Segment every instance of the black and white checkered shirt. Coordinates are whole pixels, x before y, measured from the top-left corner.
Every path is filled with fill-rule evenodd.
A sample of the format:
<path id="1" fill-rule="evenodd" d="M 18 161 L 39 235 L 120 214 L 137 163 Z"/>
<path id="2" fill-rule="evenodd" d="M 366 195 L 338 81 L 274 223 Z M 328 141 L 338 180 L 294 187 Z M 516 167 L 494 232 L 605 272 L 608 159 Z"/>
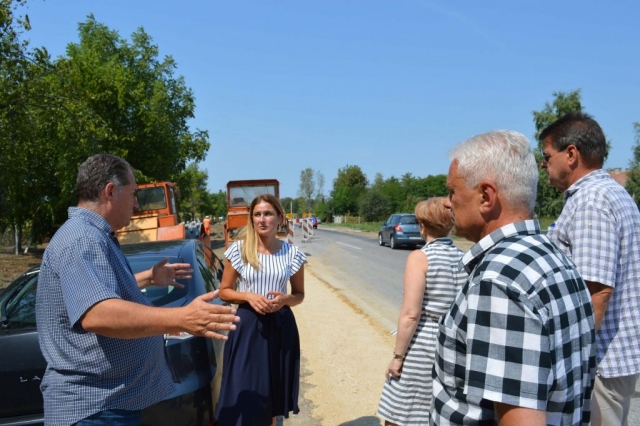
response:
<path id="1" fill-rule="evenodd" d="M 546 411 L 548 425 L 588 425 L 590 418 L 590 400 L 596 364 L 594 322 L 590 295 L 574 264 L 545 236 L 541 235 L 537 221 L 530 220 L 507 225 L 484 237 L 460 261 L 470 275 L 449 311 L 441 318 L 436 349 L 431 417 L 431 425 L 468 424 L 495 424 L 494 402 Z"/>

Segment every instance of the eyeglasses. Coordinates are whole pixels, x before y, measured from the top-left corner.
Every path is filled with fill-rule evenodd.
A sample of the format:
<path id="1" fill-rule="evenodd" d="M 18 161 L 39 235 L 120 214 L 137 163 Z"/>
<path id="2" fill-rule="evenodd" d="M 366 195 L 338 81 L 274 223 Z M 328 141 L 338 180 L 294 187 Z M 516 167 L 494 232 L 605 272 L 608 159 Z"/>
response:
<path id="1" fill-rule="evenodd" d="M 559 153 L 564 151 L 563 149 L 562 151 L 558 151 L 552 154 L 543 154 L 542 157 L 542 164 L 548 164 L 550 158 Z"/>

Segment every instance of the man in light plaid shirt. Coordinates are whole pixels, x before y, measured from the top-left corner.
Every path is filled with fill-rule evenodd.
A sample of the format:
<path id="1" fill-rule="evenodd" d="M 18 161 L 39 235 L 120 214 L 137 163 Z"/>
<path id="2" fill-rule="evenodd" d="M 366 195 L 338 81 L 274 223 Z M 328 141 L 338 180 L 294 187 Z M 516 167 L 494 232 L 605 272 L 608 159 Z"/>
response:
<path id="1" fill-rule="evenodd" d="M 538 174 L 535 160 L 525 136 L 512 131 L 493 131 L 467 140 L 452 151 L 447 186 L 450 192 L 446 205 L 451 208 L 455 221 L 456 233 L 476 243 L 462 259 L 461 264 L 470 274 L 467 282 L 458 294 L 449 312 L 440 319 L 434 371 L 433 396 L 430 421 L 432 425 L 469 424 L 486 425 L 588 425 L 590 418 L 590 399 L 595 371 L 595 345 L 594 318 L 589 293 L 573 263 L 545 236 L 540 233 L 538 222 L 531 219 L 535 202 Z"/>
<path id="2" fill-rule="evenodd" d="M 607 150 L 606 139 L 598 123 L 586 114 L 576 111 L 561 118 L 542 131 L 539 139 L 544 142 L 542 167 L 547 169 L 550 185 L 564 193 L 564 207 L 555 225 L 549 232 L 549 237 L 576 265 L 591 293 L 596 318 L 597 374 L 594 390 L 592 425 L 627 425 L 631 399 L 640 373 L 640 213 L 631 196 L 602 169 Z"/>

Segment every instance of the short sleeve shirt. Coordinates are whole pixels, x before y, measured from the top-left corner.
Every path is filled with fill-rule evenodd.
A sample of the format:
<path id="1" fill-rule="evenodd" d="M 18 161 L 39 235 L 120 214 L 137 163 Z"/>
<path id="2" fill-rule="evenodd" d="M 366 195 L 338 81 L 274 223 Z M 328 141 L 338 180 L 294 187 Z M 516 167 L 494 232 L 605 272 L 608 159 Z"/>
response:
<path id="1" fill-rule="evenodd" d="M 583 177 L 567 189 L 564 194 L 565 202 L 562 213 L 547 235 L 576 265 L 584 280 L 597 282 L 615 288 L 596 336 L 597 348 L 598 374 L 606 378 L 627 376 L 640 373 L 640 213 L 636 204 L 624 188 L 614 181 L 606 171 L 599 169 Z"/>
<path id="2" fill-rule="evenodd" d="M 261 267 L 258 271 L 249 264 L 244 264 L 241 255 L 242 240 L 232 244 L 225 253 L 225 256 L 240 276 L 238 284 L 238 291 L 243 292 L 251 292 L 270 298 L 269 291 L 276 291 L 284 294 L 288 293 L 287 284 L 291 276 L 298 272 L 302 266 L 307 261 L 304 253 L 297 247 L 288 243 L 283 241 L 281 249 L 275 254 L 267 255 L 258 252 L 258 257 Z"/>
<path id="3" fill-rule="evenodd" d="M 45 251 L 38 281 L 36 311 L 39 341 L 47 366 L 41 387 L 44 400 L 45 424 L 50 425 L 69 425 L 100 411 L 109 409 L 140 410 L 167 397 L 174 389 L 173 381 L 164 356 L 164 342 L 162 336 L 134 339 L 119 339 L 107 337 L 83 330 L 80 319 L 95 304 L 106 299 L 117 298 L 145 305 L 150 304 L 138 288 L 134 275 L 107 222 L 99 215 L 84 208 L 70 208 L 68 221 L 57 231 Z"/>
<path id="4" fill-rule="evenodd" d="M 590 418 L 590 399 L 595 369 L 594 318 L 588 290 L 572 262 L 545 236 L 541 235 L 537 221 L 529 220 L 506 225 L 486 236 L 467 252 L 461 262 L 470 275 L 448 312 L 440 319 L 434 367 L 433 399 L 431 409 L 431 424 L 441 425 L 458 424 L 495 424 L 494 402 L 545 411 L 549 425 L 588 425 Z"/>

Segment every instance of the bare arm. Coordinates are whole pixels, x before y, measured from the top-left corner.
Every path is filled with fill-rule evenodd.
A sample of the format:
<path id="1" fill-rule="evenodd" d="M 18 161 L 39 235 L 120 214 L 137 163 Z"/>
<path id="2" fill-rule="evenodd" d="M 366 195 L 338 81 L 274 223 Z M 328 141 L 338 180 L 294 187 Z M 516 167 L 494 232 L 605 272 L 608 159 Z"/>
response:
<path id="1" fill-rule="evenodd" d="M 589 281 L 585 281 L 591 295 L 594 310 L 595 326 L 595 330 L 598 331 L 604 317 L 609 301 L 614 290 L 614 288 L 597 282 Z"/>
<path id="2" fill-rule="evenodd" d="M 546 415 L 544 411 L 527 408 L 519 407 L 502 403 L 494 402 L 494 407 L 499 426 L 547 426 Z"/>
<path id="3" fill-rule="evenodd" d="M 226 337 L 215 332 L 222 330 L 235 330 L 234 322 L 238 322 L 239 318 L 235 316 L 235 309 L 209 303 L 218 296 L 218 291 L 205 294 L 195 299 L 187 306 L 176 308 L 151 307 L 116 298 L 103 300 L 92 306 L 79 321 L 85 330 L 109 337 L 129 339 L 158 335 L 166 333 L 187 332 L 194 335 L 213 338 L 226 341 Z"/>
<path id="4" fill-rule="evenodd" d="M 292 307 L 298 305 L 303 302 L 305 294 L 304 293 L 304 266 L 303 264 L 296 273 L 290 277 L 291 287 L 291 294 L 283 294 L 279 292 L 271 291 L 268 293 L 275 296 L 270 302 L 272 306 L 272 313 L 278 310 L 285 305 Z"/>
<path id="5" fill-rule="evenodd" d="M 406 355 L 407 350 L 419 322 L 422 311 L 422 305 L 426 283 L 425 279 L 428 268 L 428 263 L 427 258 L 423 252 L 419 251 L 413 251 L 409 256 L 406 263 L 405 270 L 403 290 L 403 301 L 398 320 L 398 325 L 394 353 L 401 355 Z M 393 358 L 384 374 L 388 381 L 390 375 L 398 377 L 401 373 L 403 363 L 403 359 L 397 359 Z"/>
<path id="6" fill-rule="evenodd" d="M 235 285 L 236 281 L 240 276 L 236 270 L 231 266 L 230 262 L 226 262 L 225 265 L 221 282 L 220 291 L 220 298 L 226 302 L 236 304 L 249 303 L 255 311 L 262 314 L 270 313 L 272 308 L 269 300 L 265 296 L 250 292 L 240 292 L 235 290 Z"/>

